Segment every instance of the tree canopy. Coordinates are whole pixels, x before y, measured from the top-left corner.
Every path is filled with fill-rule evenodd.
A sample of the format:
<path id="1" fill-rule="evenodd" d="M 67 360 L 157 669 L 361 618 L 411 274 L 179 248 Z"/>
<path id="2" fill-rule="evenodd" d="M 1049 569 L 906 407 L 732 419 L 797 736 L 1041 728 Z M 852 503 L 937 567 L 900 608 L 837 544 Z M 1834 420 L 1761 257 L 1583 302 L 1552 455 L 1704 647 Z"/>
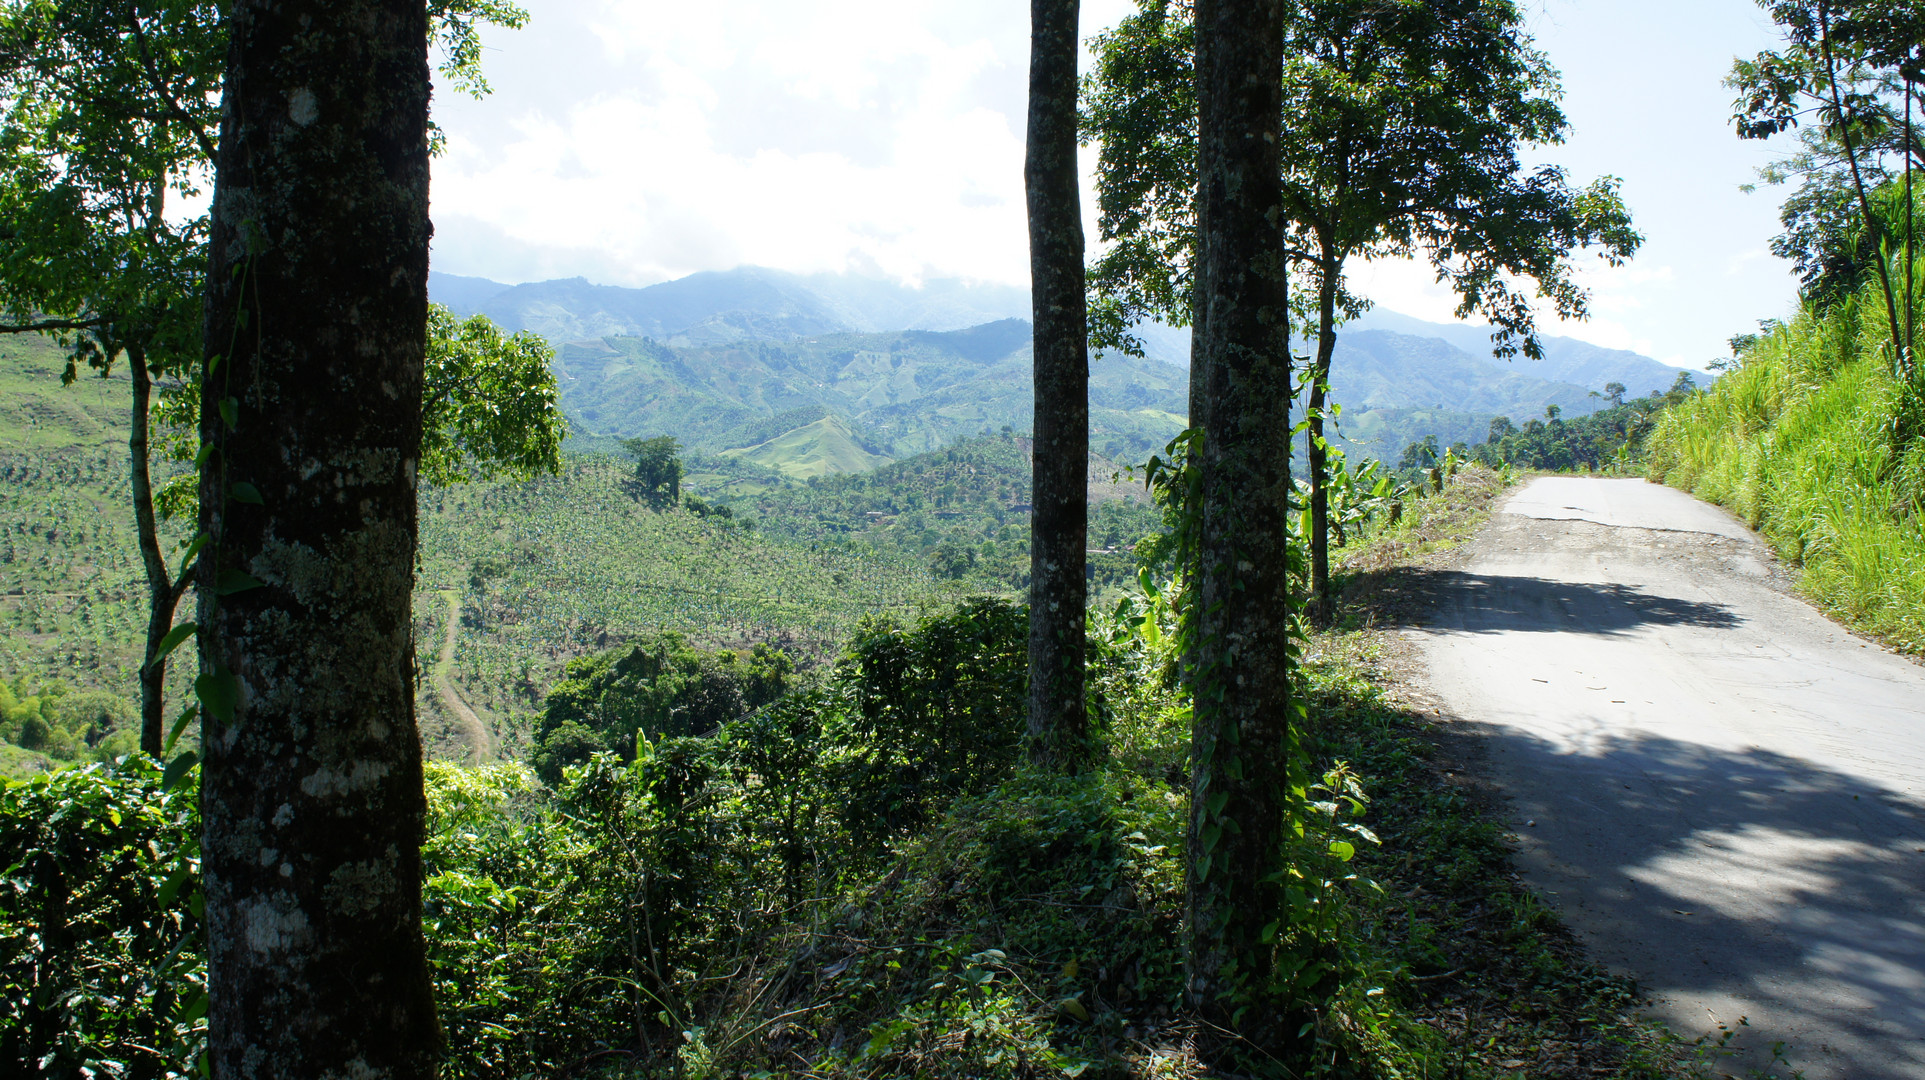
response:
<path id="1" fill-rule="evenodd" d="M 636 497 L 654 509 L 663 510 L 678 504 L 681 497 L 681 481 L 686 471 L 680 454 L 681 445 L 675 437 L 664 435 L 650 438 L 635 438 L 622 441 L 623 448 L 636 457 L 636 469 L 632 489 Z"/>
<path id="2" fill-rule="evenodd" d="M 1593 247 L 1613 266 L 1628 258 L 1641 242 L 1610 176 L 1577 189 L 1557 166 L 1523 167 L 1522 147 L 1560 142 L 1567 123 L 1557 103 L 1557 73 L 1530 43 L 1513 0 L 1307 0 L 1285 5 L 1281 74 L 1284 129 L 1279 161 L 1286 260 L 1311 274 L 1318 349 L 1301 381 L 1308 391 L 1312 587 L 1320 613 L 1329 614 L 1328 522 L 1323 422 L 1337 323 L 1368 304 L 1345 289 L 1345 265 L 1350 258 L 1421 257 L 1459 297 L 1458 316 L 1481 315 L 1492 324 L 1494 353 L 1540 358 L 1533 300 L 1518 283 L 1528 280 L 1556 316 L 1584 318 L 1587 296 L 1574 277 L 1573 251 Z M 1086 84 L 1085 138 L 1099 142 L 1097 189 L 1102 236 L 1115 244 L 1091 271 L 1096 339 L 1101 346 L 1134 348 L 1127 328 L 1146 318 L 1182 325 L 1192 320 L 1196 172 L 1192 10 L 1187 0 L 1140 0 L 1140 11 L 1097 39 L 1098 63 Z"/>
<path id="3" fill-rule="evenodd" d="M 1925 7 L 1914 0 L 1759 0 L 1784 35 L 1784 47 L 1735 61 L 1726 85 L 1737 91 L 1733 121 L 1741 139 L 1765 139 L 1797 129 L 1798 150 L 1760 170 L 1760 179 L 1769 184 L 1799 183 L 1783 204 L 1780 217 L 1785 229 L 1771 244 L 1773 253 L 1792 261 L 1806 298 L 1827 304 L 1848 298 L 1869 275 L 1878 281 L 1889 326 L 1894 361 L 1906 374 L 1914 371 L 1910 320 L 1898 317 L 1901 303 L 1910 309 L 1911 280 L 1894 286 L 1890 265 L 1892 249 L 1902 242 L 1909 268 L 1915 230 L 1910 174 L 1925 164 L 1914 113 L 1916 86 L 1925 67 Z"/>
<path id="4" fill-rule="evenodd" d="M 1571 251 L 1593 245 L 1612 263 L 1629 256 L 1640 242 L 1609 176 L 1577 189 L 1557 167 L 1522 168 L 1521 147 L 1560 142 L 1567 122 L 1556 102 L 1557 74 L 1524 34 L 1520 12 L 1510 0 L 1321 0 L 1287 5 L 1283 110 L 1288 123 L 1280 157 L 1292 261 L 1319 273 L 1347 256 L 1423 256 L 1460 297 L 1459 316 L 1479 314 L 1493 322 L 1498 352 L 1537 356 L 1532 305 L 1513 280 L 1528 277 L 1561 317 L 1585 314 L 1585 295 L 1572 277 Z M 1098 65 L 1085 84 L 1085 140 L 1100 142 L 1097 187 L 1102 238 L 1115 244 L 1091 271 L 1103 343 L 1117 346 L 1128 326 L 1146 317 L 1182 325 L 1190 319 L 1195 177 L 1191 12 L 1187 0 L 1143 0 L 1140 11 L 1097 39 Z"/>

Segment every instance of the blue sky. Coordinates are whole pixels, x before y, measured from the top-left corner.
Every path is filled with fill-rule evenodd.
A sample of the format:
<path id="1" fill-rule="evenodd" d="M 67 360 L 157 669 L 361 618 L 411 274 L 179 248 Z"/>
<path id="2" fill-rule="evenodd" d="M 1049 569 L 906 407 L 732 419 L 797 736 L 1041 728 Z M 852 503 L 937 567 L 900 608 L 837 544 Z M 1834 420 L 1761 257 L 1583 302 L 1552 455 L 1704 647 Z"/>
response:
<path id="1" fill-rule="evenodd" d="M 1028 275 L 1021 172 L 1028 5 L 1020 0 L 748 0 L 684 5 L 603 0 L 525 0 L 534 18 L 526 30 L 489 32 L 486 65 L 495 93 L 480 103 L 444 91 L 435 111 L 450 140 L 434 176 L 435 268 L 512 282 L 578 275 L 607 284 L 644 285 L 700 271 L 754 263 L 798 272 L 849 271 L 910 281 L 951 276 L 1023 285 Z M 1564 75 L 1571 138 L 1533 156 L 1566 167 L 1575 181 L 1616 174 L 1648 243 L 1634 263 L 1614 271 L 1585 259 L 1593 319 L 1546 329 L 1696 368 L 1724 351 L 1724 339 L 1790 307 L 1795 285 L 1784 264 L 1768 255 L 1780 191 L 1739 192 L 1774 149 L 1735 139 L 1728 122 L 1731 94 L 1719 84 L 1734 57 L 1771 46 L 1771 24 L 1750 0 L 1524 0 L 1534 37 Z M 1355 284 L 1383 306 L 1422 318 L 1448 319 L 1453 302 L 1420 266 L 1386 263 L 1359 268 Z M 1132 0 L 1084 0 L 1085 36 L 1133 9 Z"/>

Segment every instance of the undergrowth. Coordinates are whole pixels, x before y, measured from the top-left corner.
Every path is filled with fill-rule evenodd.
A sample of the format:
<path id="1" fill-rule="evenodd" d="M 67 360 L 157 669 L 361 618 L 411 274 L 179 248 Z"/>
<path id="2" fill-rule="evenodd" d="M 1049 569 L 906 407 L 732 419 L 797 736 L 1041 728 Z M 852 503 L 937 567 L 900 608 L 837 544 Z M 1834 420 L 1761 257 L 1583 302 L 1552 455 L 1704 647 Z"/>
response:
<path id="1" fill-rule="evenodd" d="M 1199 1049 L 1224 1038 L 1184 1010 L 1182 937 L 1189 714 L 1176 683 L 1171 614 L 1154 596 L 1140 596 L 1091 620 L 1092 705 L 1106 738 L 1095 766 L 1074 777 L 1039 775 L 1020 763 L 1022 611 L 984 600 L 907 625 L 871 622 L 829 675 L 705 736 L 638 739 L 630 757 L 598 753 L 546 785 L 522 765 L 428 767 L 423 919 L 446 1044 L 446 1077 L 1124 1077 L 1204 1077 Z M 1385 695 L 1373 634 L 1353 629 L 1318 637 L 1302 676 L 1312 719 L 1299 731 L 1300 834 L 1289 853 L 1295 879 L 1290 949 L 1304 964 L 1303 1027 L 1292 1055 L 1261 1070 L 1281 1077 L 1462 1078 L 1674 1075 L 1679 1056 L 1631 1018 L 1632 988 L 1587 966 L 1569 935 L 1512 873 L 1507 839 L 1486 798 L 1441 760 L 1428 721 Z M 136 758 L 43 775 L 0 799 L 0 866 L 17 886 L 0 894 L 0 999 L 34 1003 L 32 1076 L 86 1067 L 99 1076 L 188 1075 L 205 1035 L 190 793 Z M 1464 539 L 1504 485 L 1497 475 L 1468 468 L 1439 497 L 1411 499 L 1374 548 L 1383 568 Z M 87 898 L 89 933 L 69 933 L 45 896 Z M 134 1043 L 160 1051 L 136 1065 L 119 1049 Z M 105 985 L 98 972 L 155 974 Z"/>

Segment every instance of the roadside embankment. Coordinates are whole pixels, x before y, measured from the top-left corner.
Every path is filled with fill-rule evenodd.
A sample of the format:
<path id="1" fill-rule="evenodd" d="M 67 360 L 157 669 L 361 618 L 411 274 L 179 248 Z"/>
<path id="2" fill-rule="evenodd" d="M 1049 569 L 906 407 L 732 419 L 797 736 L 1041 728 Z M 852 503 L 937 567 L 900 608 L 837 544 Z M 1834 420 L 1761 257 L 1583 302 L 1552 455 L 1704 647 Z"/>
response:
<path id="1" fill-rule="evenodd" d="M 1925 654 L 1925 386 L 1895 377 L 1883 313 L 1855 299 L 1823 311 L 1807 310 L 1744 349 L 1736 366 L 1707 390 L 1668 410 L 1648 443 L 1647 476 L 1726 507 L 1762 535 L 1782 558 L 1799 569 L 1799 590 L 1832 616 L 1915 656 Z"/>

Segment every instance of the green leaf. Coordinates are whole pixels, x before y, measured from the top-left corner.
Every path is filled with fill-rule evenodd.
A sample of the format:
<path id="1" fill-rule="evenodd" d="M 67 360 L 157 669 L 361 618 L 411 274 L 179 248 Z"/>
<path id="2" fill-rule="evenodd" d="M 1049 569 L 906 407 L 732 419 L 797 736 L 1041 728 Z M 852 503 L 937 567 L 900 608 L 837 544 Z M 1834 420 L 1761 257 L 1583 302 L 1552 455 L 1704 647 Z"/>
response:
<path id="1" fill-rule="evenodd" d="M 197 556 L 211 540 L 211 534 L 204 529 L 188 546 L 183 556 L 180 568 L 177 574 L 177 579 L 185 577 L 189 572 Z"/>
<path id="2" fill-rule="evenodd" d="M 183 1025 L 190 1025 L 207 1013 L 209 1005 L 209 996 L 203 991 L 198 994 L 184 1005 L 179 1015 L 179 1023 Z"/>
<path id="3" fill-rule="evenodd" d="M 173 627 L 159 642 L 147 663 L 149 667 L 165 658 L 197 630 L 197 623 L 187 622 Z"/>
<path id="4" fill-rule="evenodd" d="M 174 871 L 163 885 L 157 897 L 159 906 L 164 909 L 172 904 L 179 891 L 191 877 L 191 872 L 188 866 L 181 866 Z"/>
<path id="5" fill-rule="evenodd" d="M 1090 1015 L 1086 1006 L 1075 997 L 1068 997 L 1059 1002 L 1059 1009 L 1063 1012 L 1082 1022 L 1089 1023 Z"/>
<path id="6" fill-rule="evenodd" d="M 183 753 L 168 764 L 163 776 L 162 785 L 164 790 L 171 791 L 176 785 L 199 761 L 197 753 L 190 750 Z"/>
<path id="7" fill-rule="evenodd" d="M 1351 843 L 1340 840 L 1332 840 L 1329 846 L 1330 853 L 1346 863 L 1351 860 L 1355 853 L 1355 847 Z"/>
<path id="8" fill-rule="evenodd" d="M 206 713 L 222 723 L 231 723 L 238 700 L 238 682 L 231 672 L 221 670 L 200 675 L 194 682 L 196 696 Z"/>
<path id="9" fill-rule="evenodd" d="M 218 411 L 220 416 L 229 430 L 234 430 L 237 425 L 238 404 L 236 399 L 230 396 L 221 400 L 218 405 Z"/>
<path id="10" fill-rule="evenodd" d="M 235 501 L 256 505 L 265 505 L 257 488 L 250 483 L 243 481 L 234 483 L 230 487 L 230 495 Z"/>
<path id="11" fill-rule="evenodd" d="M 192 720 L 198 716 L 199 712 L 198 706 L 190 705 L 183 710 L 170 731 L 163 748 L 163 755 L 171 750 L 181 734 Z"/>
<path id="12" fill-rule="evenodd" d="M 265 584 L 260 580 L 242 571 L 231 569 L 219 571 L 216 582 L 216 594 L 222 596 L 227 596 L 261 587 Z"/>

